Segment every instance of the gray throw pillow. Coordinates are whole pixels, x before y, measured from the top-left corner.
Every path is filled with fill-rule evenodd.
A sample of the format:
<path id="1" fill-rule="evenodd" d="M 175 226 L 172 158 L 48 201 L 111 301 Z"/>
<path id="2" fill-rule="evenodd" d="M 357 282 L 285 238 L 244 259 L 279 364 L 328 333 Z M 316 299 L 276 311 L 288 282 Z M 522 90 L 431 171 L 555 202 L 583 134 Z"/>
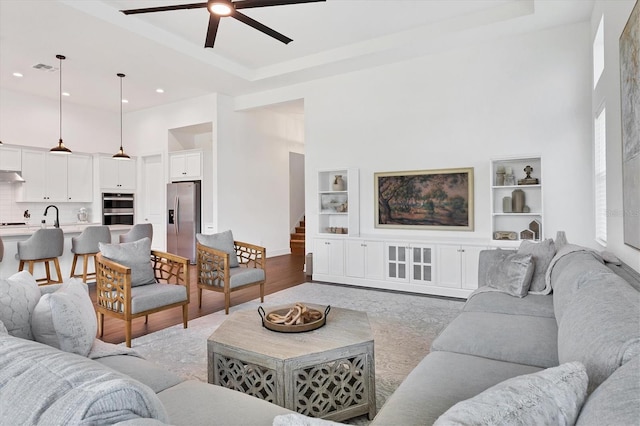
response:
<path id="1" fill-rule="evenodd" d="M 203 245 L 218 250 L 223 251 L 229 254 L 229 264 L 232 269 L 239 266 L 234 244 L 234 239 L 231 230 L 226 231 L 214 234 L 197 234 L 196 237 L 198 242 Z"/>
<path id="2" fill-rule="evenodd" d="M 153 284 L 157 282 L 150 258 L 151 252 L 151 239 L 146 237 L 139 240 L 127 243 L 113 244 L 99 243 L 99 249 L 103 256 L 122 265 L 131 268 L 131 283 L 132 287 L 149 284 Z"/>
<path id="3" fill-rule="evenodd" d="M 489 268 L 486 279 L 486 285 L 516 297 L 523 297 L 527 295 L 530 287 L 535 267 L 532 254 L 521 254 L 515 253 L 509 255 Z"/>
<path id="4" fill-rule="evenodd" d="M 454 425 L 477 426 L 484 425 L 574 425 L 586 397 L 588 380 L 584 365 L 578 362 L 571 362 L 535 373 L 515 377 L 502 382 L 469 399 L 457 403 L 436 420 L 433 426 Z"/>
<path id="5" fill-rule="evenodd" d="M 32 317 L 32 330 L 35 340 L 64 351 L 84 356 L 89 354 L 97 333 L 97 323 L 95 311 L 86 286 L 81 280 L 74 278 L 66 282 L 55 292 L 43 295 L 35 307 Z"/>
<path id="6" fill-rule="evenodd" d="M 0 280 L 0 319 L 4 324 L 9 334 L 29 340 L 33 340 L 33 335 L 31 331 L 31 317 L 34 309 L 40 298 L 41 293 L 36 281 L 30 273 L 26 271 L 21 271 L 5 279 Z"/>
<path id="7" fill-rule="evenodd" d="M 551 285 L 547 286 L 546 280 L 545 278 L 547 270 L 556 252 L 554 241 L 551 239 L 547 239 L 539 243 L 523 240 L 518 250 L 518 254 L 532 254 L 535 268 L 529 292 L 533 294 L 549 294 L 551 291 Z"/>

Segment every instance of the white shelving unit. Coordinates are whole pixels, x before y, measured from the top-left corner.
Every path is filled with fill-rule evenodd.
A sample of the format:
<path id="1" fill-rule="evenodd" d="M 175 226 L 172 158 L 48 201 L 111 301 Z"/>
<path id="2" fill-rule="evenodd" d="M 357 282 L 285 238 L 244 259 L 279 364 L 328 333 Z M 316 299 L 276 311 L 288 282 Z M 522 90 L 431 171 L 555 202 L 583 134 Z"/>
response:
<path id="1" fill-rule="evenodd" d="M 519 243 L 523 239 L 529 239 L 538 241 L 544 239 L 544 233 L 543 220 L 544 216 L 543 199 L 543 180 L 542 175 L 543 171 L 542 160 L 540 156 L 530 156 L 526 157 L 515 157 L 495 159 L 491 160 L 491 192 L 492 239 L 501 243 L 510 241 Z M 524 194 L 524 202 L 525 208 L 523 212 L 513 212 L 513 197 L 515 190 L 522 190 Z M 527 177 L 524 169 L 528 166 L 532 168 L 531 177 L 539 179 L 537 184 L 518 184 L 518 181 Z M 514 176 L 513 182 L 500 182 L 497 171 L 505 169 L 505 177 L 510 170 Z M 539 232 L 535 234 L 531 234 L 538 228 Z M 512 198 L 512 202 L 508 203 L 508 197 Z M 511 209 L 507 208 L 511 204 Z"/>
<path id="2" fill-rule="evenodd" d="M 318 172 L 318 234 L 322 235 L 343 236 L 359 236 L 359 180 L 358 169 L 344 169 L 323 170 Z M 337 179 L 343 183 L 337 188 L 334 184 Z"/>

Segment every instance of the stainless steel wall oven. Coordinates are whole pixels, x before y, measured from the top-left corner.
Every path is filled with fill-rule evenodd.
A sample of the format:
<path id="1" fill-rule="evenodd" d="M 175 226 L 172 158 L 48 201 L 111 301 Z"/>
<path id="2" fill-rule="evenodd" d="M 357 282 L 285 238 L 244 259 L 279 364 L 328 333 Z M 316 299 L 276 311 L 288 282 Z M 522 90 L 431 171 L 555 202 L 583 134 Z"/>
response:
<path id="1" fill-rule="evenodd" d="M 120 224 L 127 225 L 133 225 L 134 221 L 134 194 L 130 193 L 102 193 L 102 223 L 105 225 L 116 225 Z"/>

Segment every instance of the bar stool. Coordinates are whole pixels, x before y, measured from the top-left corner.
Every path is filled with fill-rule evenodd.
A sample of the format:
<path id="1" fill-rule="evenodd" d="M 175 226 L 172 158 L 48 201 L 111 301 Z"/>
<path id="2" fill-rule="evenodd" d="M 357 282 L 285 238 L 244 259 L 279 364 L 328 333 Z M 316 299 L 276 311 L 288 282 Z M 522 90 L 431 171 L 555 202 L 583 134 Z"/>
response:
<path id="1" fill-rule="evenodd" d="M 105 225 L 100 226 L 89 226 L 84 229 L 80 235 L 71 239 L 72 243 L 71 251 L 74 255 L 71 270 L 70 277 L 82 277 L 83 282 L 87 283 L 87 278 L 96 278 L 95 256 L 99 251 L 99 243 L 111 243 L 111 235 L 109 227 Z M 76 274 L 76 269 L 77 261 L 81 257 L 83 261 L 83 267 L 82 274 Z M 88 272 L 88 265 L 90 256 L 94 258 L 94 272 Z"/>
<path id="2" fill-rule="evenodd" d="M 26 240 L 17 242 L 17 248 L 19 263 L 19 267 L 18 272 L 24 270 L 25 263 L 27 263 L 29 272 L 33 275 L 33 272 L 35 263 L 44 263 L 46 274 L 45 278 L 35 279 L 40 284 L 63 283 L 58 257 L 63 254 L 64 240 L 63 231 L 57 227 L 50 229 L 39 229 L 30 237 Z M 57 282 L 51 279 L 50 262 L 53 262 L 58 278 Z"/>
<path id="3" fill-rule="evenodd" d="M 139 240 L 143 238 L 148 237 L 152 240 L 153 234 L 153 229 L 152 224 L 149 223 L 139 224 L 134 225 L 128 232 L 119 236 L 119 243 L 131 242 Z"/>

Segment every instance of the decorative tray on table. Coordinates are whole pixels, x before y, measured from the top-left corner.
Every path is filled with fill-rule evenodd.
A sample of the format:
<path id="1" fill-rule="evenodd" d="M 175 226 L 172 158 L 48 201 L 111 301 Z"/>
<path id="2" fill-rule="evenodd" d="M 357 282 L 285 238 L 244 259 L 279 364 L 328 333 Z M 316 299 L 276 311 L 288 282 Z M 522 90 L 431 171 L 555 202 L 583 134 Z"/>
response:
<path id="1" fill-rule="evenodd" d="M 297 303 L 292 307 L 288 307 L 276 309 L 267 313 L 261 306 L 257 309 L 262 321 L 262 325 L 269 330 L 286 333 L 296 333 L 309 331 L 317 329 L 325 325 L 327 316 L 331 307 L 327 306 L 323 312 L 314 308 L 309 307 L 302 303 Z"/>

